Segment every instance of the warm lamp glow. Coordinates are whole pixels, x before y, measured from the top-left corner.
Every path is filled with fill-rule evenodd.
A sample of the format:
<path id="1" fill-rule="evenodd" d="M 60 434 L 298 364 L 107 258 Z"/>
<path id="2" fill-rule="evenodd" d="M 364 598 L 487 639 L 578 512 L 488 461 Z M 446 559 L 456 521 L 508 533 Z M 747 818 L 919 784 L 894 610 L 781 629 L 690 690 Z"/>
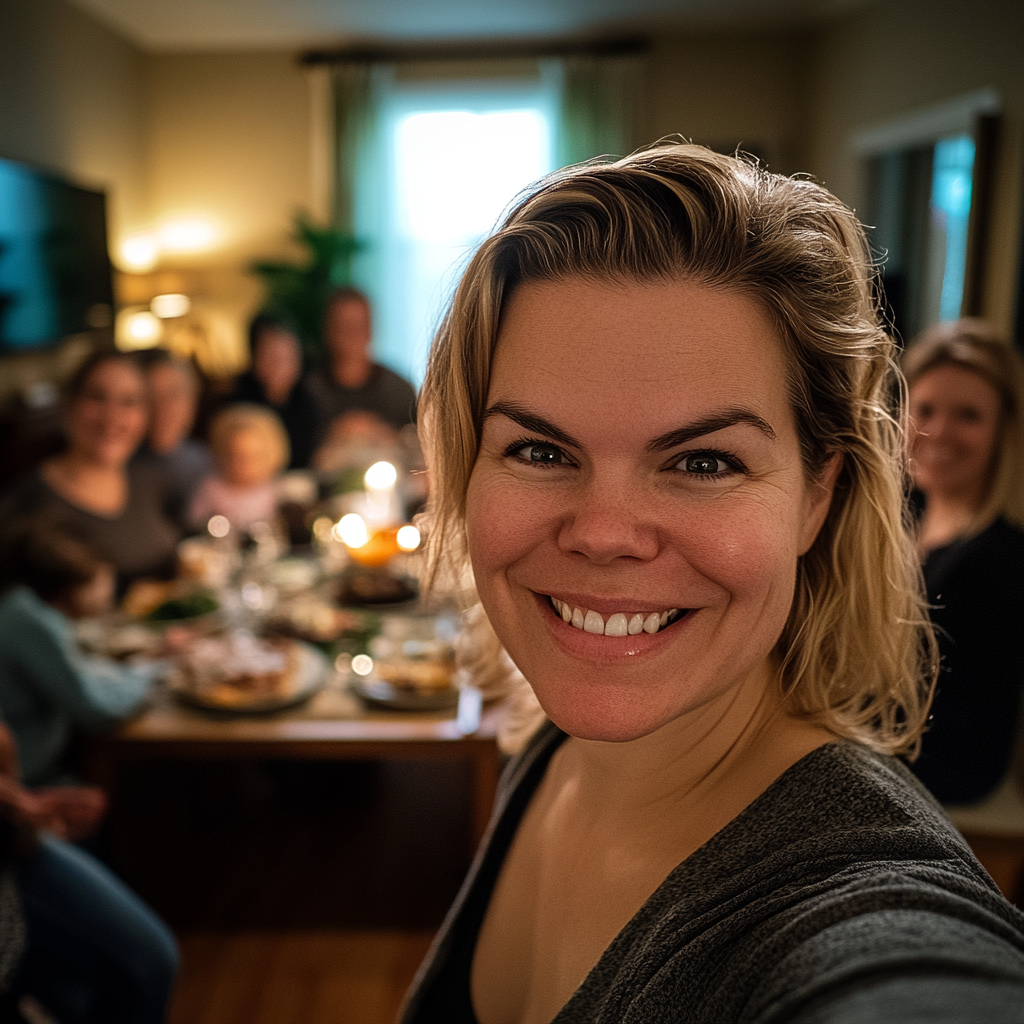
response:
<path id="1" fill-rule="evenodd" d="M 166 293 L 154 297 L 150 304 L 151 313 L 162 319 L 175 318 L 186 315 L 191 307 L 190 299 L 186 295 L 178 293 Z"/>
<path id="2" fill-rule="evenodd" d="M 115 339 L 119 348 L 125 351 L 131 351 L 151 348 L 157 344 L 163 334 L 163 327 L 161 321 L 149 311 L 136 308 L 123 309 L 118 315 L 115 327 Z"/>
<path id="3" fill-rule="evenodd" d="M 161 251 L 180 253 L 200 251 L 209 248 L 216 242 L 218 231 L 211 221 L 202 218 L 179 218 L 166 221 L 159 227 L 157 235 Z"/>
<path id="4" fill-rule="evenodd" d="M 129 236 L 122 241 L 120 248 L 121 259 L 127 268 L 136 272 L 145 272 L 151 269 L 155 265 L 158 255 L 158 245 L 153 236 L 147 233 L 140 233 Z"/>

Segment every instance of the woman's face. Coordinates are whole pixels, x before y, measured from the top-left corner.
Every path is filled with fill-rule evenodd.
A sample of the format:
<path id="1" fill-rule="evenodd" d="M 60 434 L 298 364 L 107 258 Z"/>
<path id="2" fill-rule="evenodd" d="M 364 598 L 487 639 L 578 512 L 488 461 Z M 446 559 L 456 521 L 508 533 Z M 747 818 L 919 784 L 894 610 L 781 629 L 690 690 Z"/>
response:
<path id="1" fill-rule="evenodd" d="M 73 455 L 108 466 L 123 467 L 143 439 L 147 422 L 147 399 L 145 383 L 139 371 L 126 362 L 111 360 L 100 364 L 90 373 L 77 397 L 71 401 L 68 411 L 67 426 L 70 450 Z"/>
<path id="2" fill-rule="evenodd" d="M 999 435 L 1001 403 L 998 391 L 981 376 L 963 367 L 947 364 L 928 371 L 913 383 L 909 396 L 910 414 L 915 431 L 912 436 L 911 455 L 915 484 L 927 495 L 955 498 L 980 508 L 988 490 Z"/>
<path id="3" fill-rule="evenodd" d="M 791 608 L 798 556 L 810 547 L 827 512 L 834 472 L 822 485 L 806 481 L 789 400 L 783 346 L 755 301 L 693 283 L 593 283 L 571 280 L 522 286 L 513 294 L 502 322 L 492 373 L 481 445 L 467 493 L 467 534 L 479 594 L 500 639 L 535 690 L 549 717 L 573 736 L 625 741 L 648 734 L 758 674 L 770 679 L 771 655 Z"/>

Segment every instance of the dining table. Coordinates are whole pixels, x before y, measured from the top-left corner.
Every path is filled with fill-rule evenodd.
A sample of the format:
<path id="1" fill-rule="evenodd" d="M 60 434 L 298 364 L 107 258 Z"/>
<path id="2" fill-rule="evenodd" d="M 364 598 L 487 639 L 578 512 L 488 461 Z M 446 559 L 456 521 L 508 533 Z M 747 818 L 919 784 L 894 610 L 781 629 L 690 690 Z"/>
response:
<path id="1" fill-rule="evenodd" d="M 461 762 L 468 767 L 471 781 L 471 840 L 474 851 L 485 832 L 493 805 L 502 757 L 496 742 L 498 711 L 490 707 L 476 713 L 479 704 L 435 711 L 410 711 L 370 708 L 347 687 L 345 674 L 335 670 L 326 685 L 301 705 L 267 715 L 225 715 L 185 706 L 165 687 L 158 688 L 142 712 L 108 732 L 90 736 L 85 751 L 86 772 L 92 781 L 115 795 L 118 775 L 143 759 L 181 759 L 197 761 L 261 759 Z"/>

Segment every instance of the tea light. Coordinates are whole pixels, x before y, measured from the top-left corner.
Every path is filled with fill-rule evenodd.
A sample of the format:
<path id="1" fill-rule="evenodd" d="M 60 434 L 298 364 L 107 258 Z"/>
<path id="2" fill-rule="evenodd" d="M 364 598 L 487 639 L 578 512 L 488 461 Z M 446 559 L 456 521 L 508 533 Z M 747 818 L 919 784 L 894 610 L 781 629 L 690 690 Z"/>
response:
<path id="1" fill-rule="evenodd" d="M 414 525 L 405 525 L 398 530 L 396 537 L 397 544 L 402 551 L 409 552 L 416 550 L 419 546 L 421 541 L 421 536 L 419 531 Z"/>
<path id="2" fill-rule="evenodd" d="M 352 671 L 359 675 L 364 676 L 369 675 L 373 669 L 373 661 L 370 656 L 363 654 L 358 654 L 352 658 L 351 665 Z"/>

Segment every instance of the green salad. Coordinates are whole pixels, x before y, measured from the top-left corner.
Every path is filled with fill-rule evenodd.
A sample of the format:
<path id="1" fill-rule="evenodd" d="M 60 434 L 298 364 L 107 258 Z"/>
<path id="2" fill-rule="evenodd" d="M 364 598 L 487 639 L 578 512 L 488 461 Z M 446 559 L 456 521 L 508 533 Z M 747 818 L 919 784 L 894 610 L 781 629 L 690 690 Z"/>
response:
<path id="1" fill-rule="evenodd" d="M 189 594 L 169 599 L 150 612 L 146 619 L 150 621 L 159 622 L 195 618 L 212 613 L 219 609 L 219 604 L 213 593 L 207 590 L 198 590 Z"/>

